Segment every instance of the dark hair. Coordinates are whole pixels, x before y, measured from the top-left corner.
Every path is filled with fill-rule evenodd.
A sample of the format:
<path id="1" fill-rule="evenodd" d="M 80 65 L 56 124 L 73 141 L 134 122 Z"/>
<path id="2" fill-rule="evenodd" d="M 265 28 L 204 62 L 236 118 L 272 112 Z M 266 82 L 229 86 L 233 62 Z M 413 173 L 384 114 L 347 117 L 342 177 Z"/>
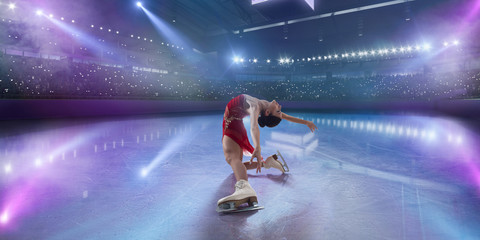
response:
<path id="1" fill-rule="evenodd" d="M 276 126 L 280 123 L 282 119 L 278 117 L 272 116 L 273 115 L 265 116 L 264 113 L 263 111 L 258 119 L 258 123 L 262 129 L 265 125 L 266 126 L 271 128 Z"/>

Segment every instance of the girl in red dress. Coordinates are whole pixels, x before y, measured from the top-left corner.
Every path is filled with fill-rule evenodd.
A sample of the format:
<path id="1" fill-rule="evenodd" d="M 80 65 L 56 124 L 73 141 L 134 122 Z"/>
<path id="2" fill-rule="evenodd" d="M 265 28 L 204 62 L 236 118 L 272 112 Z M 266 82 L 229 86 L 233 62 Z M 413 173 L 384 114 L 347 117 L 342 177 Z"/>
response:
<path id="1" fill-rule="evenodd" d="M 252 204 L 257 202 L 257 197 L 255 192 L 248 182 L 247 170 L 256 169 L 256 173 L 261 172 L 261 167 L 268 168 L 273 167 L 277 168 L 283 172 L 282 164 L 271 156 L 264 162 L 261 154 L 259 126 L 274 127 L 279 124 L 282 119 L 296 123 L 305 124 L 312 132 L 318 128 L 312 122 L 293 117 L 281 112 L 281 106 L 274 100 L 270 102 L 258 99 L 248 95 L 243 94 L 236 97 L 229 102 L 226 107 L 223 119 L 223 132 L 222 141 L 223 149 L 226 161 L 231 166 L 237 181 L 235 185 L 235 192 L 231 195 L 223 198 L 218 201 L 218 206 L 223 204 L 234 203 L 235 208 L 244 203 Z M 250 116 L 250 132 L 253 139 L 254 147 L 250 144 L 245 127 L 242 120 L 245 116 Z M 242 163 L 243 155 L 251 156 L 250 162 Z M 253 162 L 256 157 L 257 162 Z"/>

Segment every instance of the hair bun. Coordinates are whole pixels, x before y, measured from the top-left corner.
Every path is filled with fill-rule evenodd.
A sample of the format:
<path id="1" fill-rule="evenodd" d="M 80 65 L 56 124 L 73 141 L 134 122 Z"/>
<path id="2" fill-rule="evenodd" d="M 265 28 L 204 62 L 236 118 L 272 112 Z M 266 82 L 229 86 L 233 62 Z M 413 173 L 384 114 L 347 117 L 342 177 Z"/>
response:
<path id="1" fill-rule="evenodd" d="M 259 126 L 263 128 L 266 124 L 265 121 L 265 117 L 264 116 L 260 116 L 258 119 L 258 122 Z"/>

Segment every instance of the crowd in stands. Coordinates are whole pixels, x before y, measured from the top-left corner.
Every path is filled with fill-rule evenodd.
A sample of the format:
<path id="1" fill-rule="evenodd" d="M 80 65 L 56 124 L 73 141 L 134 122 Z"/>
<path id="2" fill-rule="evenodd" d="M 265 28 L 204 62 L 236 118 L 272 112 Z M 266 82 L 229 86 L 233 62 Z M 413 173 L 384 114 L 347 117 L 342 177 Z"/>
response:
<path id="1" fill-rule="evenodd" d="M 293 101 L 317 101 L 321 100 L 336 101 L 377 100 L 423 100 L 476 98 L 480 97 L 480 71 L 465 71 L 446 73 L 410 74 L 400 75 L 380 75 L 352 77 L 335 77 L 302 80 L 288 79 L 275 81 L 269 80 L 262 81 L 236 80 L 214 77 L 205 72 L 201 74 L 190 72 L 173 71 L 155 72 L 134 67 L 119 67 L 88 63 L 83 63 L 66 60 L 57 60 L 8 55 L 2 55 L 0 59 L 0 96 L 5 99 L 32 98 L 50 99 L 55 98 L 68 98 L 135 99 L 182 100 L 227 100 L 241 93 L 245 93 L 270 99 Z"/>

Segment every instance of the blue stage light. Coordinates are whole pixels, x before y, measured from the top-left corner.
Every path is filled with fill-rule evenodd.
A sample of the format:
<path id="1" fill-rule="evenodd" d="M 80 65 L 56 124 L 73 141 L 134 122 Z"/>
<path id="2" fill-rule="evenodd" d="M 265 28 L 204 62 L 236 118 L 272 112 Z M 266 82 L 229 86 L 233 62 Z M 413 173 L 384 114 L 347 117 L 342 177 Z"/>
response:
<path id="1" fill-rule="evenodd" d="M 143 7 L 142 4 L 143 3 L 139 1 L 136 3 L 137 7 Z"/>

